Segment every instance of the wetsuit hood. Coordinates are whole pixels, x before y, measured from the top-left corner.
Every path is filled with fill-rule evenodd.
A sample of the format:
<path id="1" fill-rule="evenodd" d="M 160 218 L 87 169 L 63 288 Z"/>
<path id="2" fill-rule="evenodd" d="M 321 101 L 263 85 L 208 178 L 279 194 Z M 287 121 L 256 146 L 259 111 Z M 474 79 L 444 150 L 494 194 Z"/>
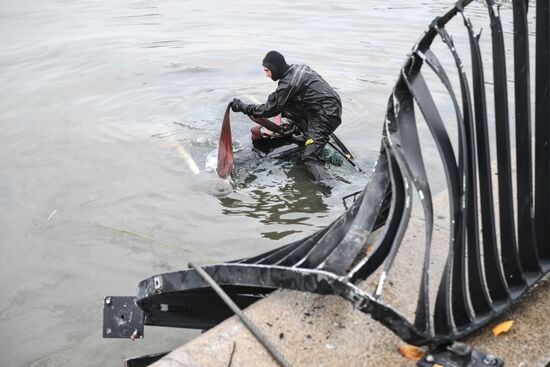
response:
<path id="1" fill-rule="evenodd" d="M 272 74 L 271 79 L 275 81 L 279 80 L 286 72 L 290 66 L 287 64 L 283 55 L 276 51 L 271 51 L 266 54 L 263 60 L 262 65 L 271 71 Z"/>

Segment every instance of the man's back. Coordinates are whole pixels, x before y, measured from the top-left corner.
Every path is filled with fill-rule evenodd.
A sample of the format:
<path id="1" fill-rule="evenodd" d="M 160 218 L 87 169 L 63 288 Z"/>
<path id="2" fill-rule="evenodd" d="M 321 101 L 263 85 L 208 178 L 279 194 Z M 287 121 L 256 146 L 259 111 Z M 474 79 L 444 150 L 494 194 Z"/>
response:
<path id="1" fill-rule="evenodd" d="M 313 118 L 327 117 L 338 121 L 336 127 L 340 123 L 342 107 L 340 97 L 332 87 L 316 72 L 307 65 L 299 65 L 293 64 L 280 80 L 278 89 L 288 89 L 289 94 L 283 111 L 283 115 L 291 119 L 308 121 Z"/>

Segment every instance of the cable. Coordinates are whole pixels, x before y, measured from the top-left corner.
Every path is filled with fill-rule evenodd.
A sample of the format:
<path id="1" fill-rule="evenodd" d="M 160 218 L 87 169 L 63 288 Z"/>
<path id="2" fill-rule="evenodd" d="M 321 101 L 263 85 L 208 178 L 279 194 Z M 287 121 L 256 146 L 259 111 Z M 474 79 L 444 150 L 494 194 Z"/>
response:
<path id="1" fill-rule="evenodd" d="M 213 264 L 217 262 L 216 260 L 200 253 L 189 248 L 184 247 L 180 245 L 176 245 L 171 243 L 163 242 L 155 239 L 147 235 L 138 232 L 123 228 L 117 227 L 112 227 L 107 225 L 97 224 L 100 227 L 111 230 L 130 235 L 151 241 L 152 242 L 162 246 L 180 250 L 193 254 Z"/>

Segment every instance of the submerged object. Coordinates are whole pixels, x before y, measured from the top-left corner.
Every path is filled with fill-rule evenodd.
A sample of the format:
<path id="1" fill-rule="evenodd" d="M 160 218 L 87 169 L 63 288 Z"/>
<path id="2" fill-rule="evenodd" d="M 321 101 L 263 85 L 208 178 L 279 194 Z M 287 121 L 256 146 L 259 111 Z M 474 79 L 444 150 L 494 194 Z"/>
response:
<path id="1" fill-rule="evenodd" d="M 251 139 L 256 150 L 265 154 L 269 154 L 278 148 L 289 145 L 295 144 L 303 148 L 307 138 L 295 128 L 290 125 L 281 125 L 281 115 L 277 115 L 273 122 L 268 119 L 249 116 L 253 121 L 259 124 L 251 128 Z M 364 172 L 356 162 L 354 157 L 335 134 L 331 132 L 329 141 L 322 153 L 324 162 L 337 166 L 342 166 L 344 160 L 348 161 L 358 172 Z"/>
<path id="2" fill-rule="evenodd" d="M 232 140 L 230 119 L 231 103 L 229 103 L 226 109 L 223 120 L 217 152 L 217 165 L 216 170 L 220 178 L 226 178 L 231 175 L 234 160 L 233 153 L 233 144 Z M 265 118 L 259 118 L 248 116 L 255 122 L 264 127 L 275 136 L 280 136 L 285 133 L 280 124 L 280 115 L 275 118 L 275 122 Z M 256 130 L 253 127 L 252 131 L 253 135 Z"/>
<path id="3" fill-rule="evenodd" d="M 272 120 L 263 117 L 247 116 L 259 125 L 251 127 L 251 138 L 254 148 L 258 151 L 266 155 L 272 152 L 278 148 L 293 144 L 297 144 L 299 147 L 304 145 L 305 140 L 302 134 L 297 132 L 293 125 L 281 123 L 281 115 L 279 114 Z M 227 107 L 224 115 L 217 152 L 216 170 L 220 178 L 226 178 L 231 175 L 234 160 L 230 121 L 231 101 Z M 341 166 L 344 160 L 348 161 L 358 172 L 364 172 L 355 161 L 354 157 L 333 132 L 330 136 L 330 140 L 323 152 L 323 157 L 327 163 L 332 164 L 337 166 Z M 290 149 L 287 151 L 292 151 L 295 149 Z"/>
<path id="4" fill-rule="evenodd" d="M 223 120 L 218 147 L 218 155 L 217 166 L 216 170 L 220 178 L 226 178 L 230 175 L 233 168 L 233 147 L 231 131 L 230 120 L 230 113 L 231 103 L 229 103 L 226 109 Z"/>

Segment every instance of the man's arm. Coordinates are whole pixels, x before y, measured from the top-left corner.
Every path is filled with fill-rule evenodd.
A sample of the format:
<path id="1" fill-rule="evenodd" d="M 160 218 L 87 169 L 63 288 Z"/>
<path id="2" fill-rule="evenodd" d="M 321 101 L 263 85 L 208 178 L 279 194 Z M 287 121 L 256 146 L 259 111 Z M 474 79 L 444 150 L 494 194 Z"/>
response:
<path id="1" fill-rule="evenodd" d="M 282 111 L 291 91 L 290 88 L 290 84 L 287 82 L 282 80 L 279 84 L 275 92 L 269 95 L 267 100 L 264 104 L 254 105 L 256 104 L 243 105 L 243 113 L 257 117 L 272 117 L 277 115 L 282 112 Z"/>

